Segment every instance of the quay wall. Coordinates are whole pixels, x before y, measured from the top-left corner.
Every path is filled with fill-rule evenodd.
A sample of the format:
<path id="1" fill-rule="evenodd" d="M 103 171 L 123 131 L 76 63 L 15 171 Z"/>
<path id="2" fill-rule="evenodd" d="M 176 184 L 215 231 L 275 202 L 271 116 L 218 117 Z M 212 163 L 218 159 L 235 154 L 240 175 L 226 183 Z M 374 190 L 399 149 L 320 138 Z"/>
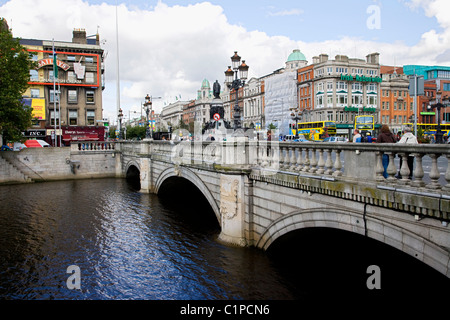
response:
<path id="1" fill-rule="evenodd" d="M 83 151 L 75 151 L 69 147 L 61 148 L 27 148 L 20 151 L 8 151 L 0 152 L 0 184 L 20 183 L 39 182 L 43 181 L 62 180 L 115 177 L 116 173 L 115 168 L 116 162 L 114 150 L 108 151 L 91 151 L 87 152 Z"/>

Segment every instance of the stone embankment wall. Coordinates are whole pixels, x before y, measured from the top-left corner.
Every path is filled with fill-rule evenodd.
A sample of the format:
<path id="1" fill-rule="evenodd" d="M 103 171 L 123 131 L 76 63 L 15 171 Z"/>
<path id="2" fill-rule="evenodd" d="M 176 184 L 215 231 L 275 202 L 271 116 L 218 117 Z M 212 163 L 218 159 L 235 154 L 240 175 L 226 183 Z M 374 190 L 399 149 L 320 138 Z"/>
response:
<path id="1" fill-rule="evenodd" d="M 88 152 L 75 150 L 68 147 L 62 148 L 29 148 L 18 151 L 8 151 L 0 152 L 0 184 L 17 183 L 73 179 L 99 178 L 108 177 L 115 177 L 115 154 L 114 150 L 108 151 L 90 151 Z"/>

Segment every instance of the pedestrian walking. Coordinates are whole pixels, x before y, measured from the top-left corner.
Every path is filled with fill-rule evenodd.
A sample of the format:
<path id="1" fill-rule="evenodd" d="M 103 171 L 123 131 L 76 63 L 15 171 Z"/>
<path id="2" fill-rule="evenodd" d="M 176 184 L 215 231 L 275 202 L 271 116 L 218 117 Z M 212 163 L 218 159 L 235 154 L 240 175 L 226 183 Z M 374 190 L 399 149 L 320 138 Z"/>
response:
<path id="1" fill-rule="evenodd" d="M 354 129 L 353 135 L 353 139 L 352 140 L 354 143 L 359 142 L 361 142 L 361 134 L 360 134 L 358 129 Z"/>

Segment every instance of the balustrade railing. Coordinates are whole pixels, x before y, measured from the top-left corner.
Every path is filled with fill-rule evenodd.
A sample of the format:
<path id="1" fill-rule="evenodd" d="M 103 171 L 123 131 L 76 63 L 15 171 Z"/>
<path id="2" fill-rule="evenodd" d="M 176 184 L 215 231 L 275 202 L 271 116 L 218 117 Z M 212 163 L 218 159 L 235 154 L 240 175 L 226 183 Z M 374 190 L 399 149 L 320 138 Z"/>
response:
<path id="1" fill-rule="evenodd" d="M 135 142 L 122 142 L 121 152 L 136 152 L 145 153 L 143 147 L 152 158 L 177 164 L 194 165 L 199 165 L 216 169 L 229 167 L 250 169 L 259 174 L 268 175 L 280 172 L 323 179 L 364 181 L 380 184 L 405 186 L 450 192 L 450 146 L 437 144 L 429 145 L 425 144 L 411 145 L 402 144 L 334 143 L 293 143 L 272 141 L 216 141 L 212 142 L 190 141 L 175 142 L 167 141 L 151 141 L 146 143 L 140 142 L 142 146 L 138 147 Z M 411 180 L 407 160 L 408 156 L 414 157 L 414 167 Z M 383 155 L 389 155 L 389 162 L 386 179 L 384 176 Z M 403 178 L 398 179 L 394 176 L 399 172 Z"/>
<path id="2" fill-rule="evenodd" d="M 79 142 L 71 143 L 71 150 L 74 151 L 111 151 L 115 150 L 115 142 L 105 141 L 97 142 L 88 141 L 84 142 Z"/>

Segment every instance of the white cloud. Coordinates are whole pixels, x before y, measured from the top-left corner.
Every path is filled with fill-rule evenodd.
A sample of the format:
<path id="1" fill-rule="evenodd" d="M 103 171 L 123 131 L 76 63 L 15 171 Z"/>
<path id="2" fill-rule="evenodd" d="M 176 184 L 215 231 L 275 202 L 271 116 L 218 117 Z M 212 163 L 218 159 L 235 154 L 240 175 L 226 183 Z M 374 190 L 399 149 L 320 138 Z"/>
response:
<path id="1" fill-rule="evenodd" d="M 229 23 L 222 7 L 205 2 L 187 6 L 169 6 L 161 1 L 154 7 L 145 10 L 118 5 L 119 28 L 121 94 L 121 105 L 125 113 L 129 110 L 139 110 L 146 94 L 163 97 L 168 103 L 181 95 L 183 100 L 194 99 L 204 77 L 212 83 L 216 80 L 223 84 L 224 72 L 231 63 L 230 59 L 235 49 L 250 67 L 250 76 L 263 76 L 283 66 L 292 49 L 300 49 L 311 63 L 313 56 L 326 52 L 332 59 L 336 53 L 363 58 L 369 53 L 379 51 L 382 64 L 431 64 L 446 58 L 450 44 L 450 20 L 442 8 L 449 8 L 448 0 L 413 0 L 410 5 L 423 7 L 427 15 L 435 17 L 444 31 L 431 30 L 423 34 L 419 43 L 411 47 L 401 42 L 391 43 L 368 41 L 350 37 L 318 42 L 296 42 L 284 36 L 268 36 L 265 32 L 246 29 Z M 82 0 L 40 0 L 38 4 L 31 0 L 11 0 L 0 7 L 0 16 L 5 17 L 12 28 L 14 36 L 25 38 L 71 41 L 73 28 L 85 28 L 89 35 L 96 33 L 98 26 L 101 40 L 107 40 L 103 47 L 108 54 L 105 63 L 106 87 L 103 97 L 105 117 L 116 118 L 116 31 L 115 27 L 116 7 L 108 4 L 92 5 Z M 295 9 L 290 11 L 279 11 L 278 14 L 302 14 L 301 10 Z M 157 112 L 163 105 L 164 100 L 154 102 Z"/>

